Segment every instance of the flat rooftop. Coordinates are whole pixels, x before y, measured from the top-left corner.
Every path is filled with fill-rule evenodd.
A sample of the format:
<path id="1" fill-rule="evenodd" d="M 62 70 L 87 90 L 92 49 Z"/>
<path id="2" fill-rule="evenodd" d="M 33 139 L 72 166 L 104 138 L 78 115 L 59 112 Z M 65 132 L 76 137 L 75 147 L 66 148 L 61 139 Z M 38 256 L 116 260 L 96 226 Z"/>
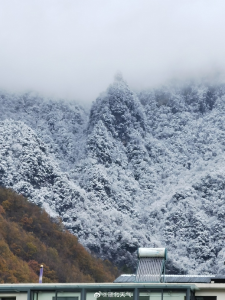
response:
<path id="1" fill-rule="evenodd" d="M 164 278 L 165 283 L 225 283 L 225 275 L 216 275 L 210 274 L 212 275 L 165 275 Z M 135 283 L 136 281 L 136 275 L 134 274 L 122 274 L 124 275 L 120 275 L 114 282 L 115 283 Z"/>

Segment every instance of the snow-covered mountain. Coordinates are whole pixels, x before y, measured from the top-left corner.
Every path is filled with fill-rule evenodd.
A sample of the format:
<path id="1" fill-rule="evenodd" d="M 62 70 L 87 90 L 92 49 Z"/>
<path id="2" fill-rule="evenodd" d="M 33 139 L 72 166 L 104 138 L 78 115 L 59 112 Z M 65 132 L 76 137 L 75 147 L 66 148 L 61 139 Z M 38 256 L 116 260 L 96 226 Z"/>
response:
<path id="1" fill-rule="evenodd" d="M 0 184 L 13 189 L 27 196 L 29 200 L 43 206 L 53 216 L 60 215 L 67 228 L 79 237 L 80 242 L 99 256 L 107 258 L 121 266 L 125 265 L 133 268 L 136 264 L 136 249 L 141 246 L 167 246 L 169 255 L 168 269 L 172 272 L 195 273 L 224 273 L 223 264 L 225 257 L 225 191 L 225 88 L 224 84 L 192 83 L 133 93 L 121 76 L 117 76 L 114 82 L 93 104 L 89 113 L 78 105 L 61 101 L 46 100 L 30 94 L 20 95 L 1 94 L 0 101 Z"/>

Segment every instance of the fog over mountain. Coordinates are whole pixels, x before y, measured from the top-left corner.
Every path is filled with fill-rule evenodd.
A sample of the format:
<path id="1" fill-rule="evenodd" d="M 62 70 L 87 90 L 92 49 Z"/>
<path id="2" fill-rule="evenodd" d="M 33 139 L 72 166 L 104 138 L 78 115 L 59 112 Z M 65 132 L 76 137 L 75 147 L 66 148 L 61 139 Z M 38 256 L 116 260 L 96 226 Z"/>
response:
<path id="1" fill-rule="evenodd" d="M 0 41 L 0 184 L 13 189 L 44 208 L 53 216 L 60 216 L 68 229 L 77 236 L 82 244 L 99 257 L 107 258 L 126 270 L 134 271 L 136 263 L 136 249 L 140 246 L 167 246 L 169 254 L 168 273 L 223 273 L 224 250 L 225 184 L 224 152 L 225 124 L 224 112 L 225 104 L 225 39 L 225 2 L 221 0 L 172 0 L 168 1 L 160 0 L 97 0 L 93 1 L 69 0 L 0 1 Z M 113 83 L 112 77 L 117 74 Z"/>
<path id="2" fill-rule="evenodd" d="M 21 0 L 0 0 L 0 27 L 4 30 L 0 30 L 0 88 L 12 92 L 19 92 L 36 91 L 49 97 L 55 97 L 79 101 L 81 105 L 92 103 L 105 88 L 110 84 L 115 73 L 121 71 L 132 89 L 141 90 L 160 85 L 174 78 L 179 79 L 196 78 L 214 75 L 219 72 L 225 75 L 225 64 L 224 60 L 225 46 L 225 20 L 224 16 L 225 4 L 224 0 L 171 0 L 167 1 L 161 0 L 106 0 L 75 0 Z"/>
<path id="3" fill-rule="evenodd" d="M 26 196 L 32 202 L 44 207 L 53 216 L 60 216 L 68 229 L 79 237 L 80 242 L 98 256 L 109 259 L 120 266 L 127 266 L 134 270 L 136 265 L 136 249 L 141 246 L 151 247 L 156 246 L 168 248 L 169 257 L 168 272 L 196 274 L 223 273 L 225 222 L 225 195 L 224 191 L 225 181 L 224 155 L 225 121 L 224 115 L 225 103 L 225 85 L 221 83 L 199 82 L 194 81 L 181 85 L 165 86 L 158 89 L 144 90 L 138 93 L 134 92 L 119 73 L 111 85 L 94 102 L 89 113 L 79 105 L 61 101 L 45 100 L 32 94 L 12 94 L 1 92 L 0 103 L 0 184 L 9 187 Z"/>

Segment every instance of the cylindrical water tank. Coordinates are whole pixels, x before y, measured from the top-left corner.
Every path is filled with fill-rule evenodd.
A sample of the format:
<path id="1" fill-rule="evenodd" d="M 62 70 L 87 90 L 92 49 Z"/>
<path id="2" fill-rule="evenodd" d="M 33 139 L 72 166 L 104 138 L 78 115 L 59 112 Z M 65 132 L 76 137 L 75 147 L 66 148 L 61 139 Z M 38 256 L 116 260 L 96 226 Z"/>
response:
<path id="1" fill-rule="evenodd" d="M 155 257 L 164 258 L 166 260 L 167 255 L 167 251 L 166 248 L 138 248 L 138 257 L 141 258 L 148 258 Z"/>

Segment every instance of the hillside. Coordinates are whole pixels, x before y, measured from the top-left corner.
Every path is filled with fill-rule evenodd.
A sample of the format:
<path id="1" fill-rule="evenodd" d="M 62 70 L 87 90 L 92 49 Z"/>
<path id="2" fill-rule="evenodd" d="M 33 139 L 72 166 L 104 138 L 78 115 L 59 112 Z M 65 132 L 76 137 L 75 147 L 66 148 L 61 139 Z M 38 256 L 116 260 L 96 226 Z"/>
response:
<path id="1" fill-rule="evenodd" d="M 175 273 L 224 273 L 222 264 L 225 259 L 224 245 L 225 179 L 224 155 L 225 119 L 225 84 L 205 82 L 193 82 L 134 93 L 121 76 L 116 76 L 114 83 L 92 103 L 89 115 L 79 105 L 36 98 L 32 95 L 13 95 L 2 93 L 0 104 L 2 108 L 0 115 L 0 184 L 10 188 L 26 196 L 29 200 L 43 207 L 53 216 L 60 216 L 66 228 L 77 236 L 80 242 L 101 258 L 108 259 L 122 268 L 135 270 L 137 260 L 136 249 L 141 246 L 167 246 L 169 255 L 168 272 Z"/>
<path id="2" fill-rule="evenodd" d="M 78 241 L 76 237 L 67 231 L 59 219 L 51 219 L 49 215 L 41 208 L 28 202 L 23 196 L 17 194 L 11 190 L 0 187 L 0 283 L 6 283 L 29 282 L 38 282 L 40 264 L 44 264 L 44 273 L 43 282 L 112 282 L 117 274 L 117 269 L 111 265 L 109 261 L 102 261 L 90 255 Z"/>

